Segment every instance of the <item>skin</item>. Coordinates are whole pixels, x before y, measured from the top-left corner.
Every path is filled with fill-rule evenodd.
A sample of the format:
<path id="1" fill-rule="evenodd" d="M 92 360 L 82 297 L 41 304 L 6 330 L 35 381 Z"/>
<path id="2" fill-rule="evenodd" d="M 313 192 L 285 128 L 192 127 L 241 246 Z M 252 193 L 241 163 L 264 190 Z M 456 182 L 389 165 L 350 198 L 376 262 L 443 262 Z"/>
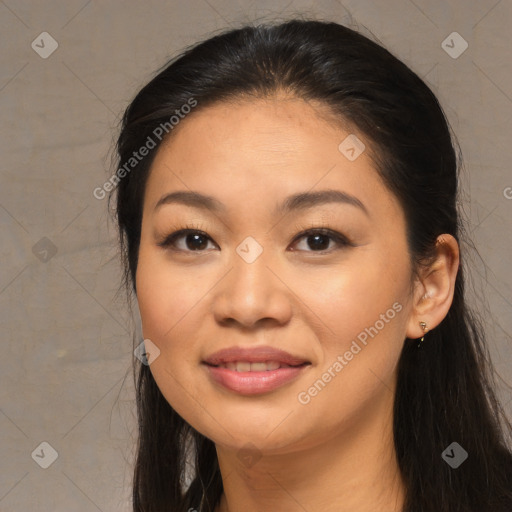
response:
<path id="1" fill-rule="evenodd" d="M 438 239 L 436 261 L 417 278 L 413 278 L 402 208 L 373 168 L 369 148 L 351 162 L 337 148 L 350 132 L 365 140 L 355 129 L 344 129 L 329 119 L 323 106 L 276 94 L 273 98 L 217 104 L 197 111 L 180 122 L 155 157 L 145 191 L 141 239 L 136 284 L 144 338 L 158 346 L 161 354 L 149 365 L 156 382 L 171 406 L 194 428 L 215 442 L 225 490 L 216 512 L 261 512 L 271 510 L 287 512 L 349 512 L 400 511 L 405 492 L 396 461 L 392 435 L 392 409 L 398 359 L 406 337 L 416 339 L 424 334 L 418 322 L 425 321 L 431 330 L 443 320 L 451 305 L 459 259 L 458 243 L 447 233 Z M 235 345 L 247 347 L 270 344 L 312 362 L 296 380 L 260 396 L 246 396 L 224 389 L 210 379 L 200 361 L 217 350 Z M 298 402 L 298 394 L 308 390 L 366 328 L 372 326 L 397 302 L 403 307 L 353 358 L 306 404 Z M 355 195 L 366 207 L 369 215 L 349 204 L 330 203 L 276 217 L 272 209 L 292 193 L 333 189 Z M 226 205 L 226 213 L 215 213 L 179 204 L 168 204 L 154 210 L 163 194 L 179 190 L 192 190 L 213 196 Z M 185 235 L 175 241 L 175 249 L 157 246 L 157 242 L 189 223 L 208 234 L 199 244 Z M 352 245 L 339 245 L 333 238 L 324 238 L 319 250 L 312 235 L 295 238 L 302 230 L 325 227 L 348 237 Z M 260 256 L 249 264 L 235 250 L 250 235 L 264 248 Z M 242 457 L 249 442 L 253 459 Z"/>

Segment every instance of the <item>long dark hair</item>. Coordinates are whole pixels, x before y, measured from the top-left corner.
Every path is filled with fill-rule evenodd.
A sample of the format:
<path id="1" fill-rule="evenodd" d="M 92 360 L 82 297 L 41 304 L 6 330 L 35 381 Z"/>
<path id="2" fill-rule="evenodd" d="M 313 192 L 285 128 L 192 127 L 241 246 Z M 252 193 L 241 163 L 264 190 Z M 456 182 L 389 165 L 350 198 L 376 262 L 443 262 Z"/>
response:
<path id="1" fill-rule="evenodd" d="M 117 175 L 116 217 L 125 272 L 125 285 L 134 293 L 145 183 L 155 154 L 165 137 L 172 137 L 173 115 L 183 117 L 214 103 L 243 96 L 261 98 L 285 90 L 304 100 L 320 100 L 343 123 L 356 127 L 371 145 L 370 154 L 382 179 L 400 202 L 406 216 L 408 245 L 415 272 L 432 257 L 437 236 L 448 232 L 461 244 L 464 227 L 458 207 L 458 177 L 462 160 L 459 147 L 440 104 L 431 90 L 414 72 L 381 45 L 353 29 L 332 22 L 298 19 L 225 31 L 186 50 L 166 64 L 136 96 L 124 113 L 117 145 L 118 163 L 125 171 Z M 394 409 L 394 443 L 406 490 L 404 512 L 495 512 L 512 510 L 512 459 L 509 436 L 512 428 L 496 397 L 493 371 L 481 321 L 467 308 L 464 285 L 466 254 L 463 246 L 452 306 L 442 323 L 428 334 L 421 350 L 406 339 L 398 364 L 398 378 Z M 181 512 L 200 507 L 200 512 L 212 512 L 219 501 L 223 487 L 214 443 L 185 422 L 167 402 L 156 385 L 148 366 L 134 358 L 139 434 L 133 486 L 133 510 L 137 512 L 168 511 Z M 469 455 L 456 470 L 441 458 L 444 450 L 456 441 Z M 125 165 L 151 139 L 152 150 L 132 168 Z M 190 452 L 192 462 L 189 487 L 184 484 Z"/>

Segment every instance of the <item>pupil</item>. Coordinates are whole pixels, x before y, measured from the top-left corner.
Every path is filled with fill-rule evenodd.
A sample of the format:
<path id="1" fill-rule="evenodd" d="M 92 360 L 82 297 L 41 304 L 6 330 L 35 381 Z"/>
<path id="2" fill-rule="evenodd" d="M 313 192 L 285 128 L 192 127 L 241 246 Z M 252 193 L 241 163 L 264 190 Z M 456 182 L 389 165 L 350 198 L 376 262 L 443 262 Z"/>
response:
<path id="1" fill-rule="evenodd" d="M 198 250 L 196 249 L 201 249 L 207 246 L 207 242 L 203 236 L 204 235 L 196 234 L 189 234 L 187 237 L 187 246 L 189 249 L 193 249 Z M 198 239 L 203 239 L 204 243 L 203 244 L 199 243 L 199 245 L 194 245 L 194 242 L 197 242 Z M 190 239 L 189 237 L 192 237 L 195 241 L 190 244 L 188 243 Z"/>
<path id="2" fill-rule="evenodd" d="M 314 235 L 309 235 L 308 240 L 312 238 L 318 240 L 319 238 L 321 239 L 323 238 L 326 243 L 322 244 L 323 243 L 317 244 L 319 243 L 310 244 L 309 243 L 310 247 L 315 248 L 320 250 L 324 250 L 328 248 L 329 244 L 329 237 L 325 235 L 321 234 L 318 234 Z"/>

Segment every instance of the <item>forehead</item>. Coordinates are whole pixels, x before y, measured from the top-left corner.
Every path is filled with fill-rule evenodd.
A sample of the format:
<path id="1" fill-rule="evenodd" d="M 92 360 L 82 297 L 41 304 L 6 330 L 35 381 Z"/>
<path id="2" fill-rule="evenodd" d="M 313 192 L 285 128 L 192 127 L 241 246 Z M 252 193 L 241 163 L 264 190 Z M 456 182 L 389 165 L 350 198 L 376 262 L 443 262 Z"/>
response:
<path id="1" fill-rule="evenodd" d="M 339 126 L 341 119 L 335 124 L 335 117 L 326 106 L 317 102 L 307 102 L 298 98 L 278 96 L 265 99 L 241 99 L 234 101 L 217 103 L 201 109 L 200 105 L 177 126 L 160 150 L 162 153 L 169 150 L 175 153 L 188 153 L 188 160 L 192 165 L 196 159 L 202 160 L 203 154 L 207 151 L 214 154 L 224 162 L 229 161 L 235 164 L 241 159 L 247 167 L 247 159 L 258 155 L 258 161 L 263 165 L 283 165 L 289 162 L 295 163 L 301 157 L 316 158 L 332 144 L 332 138 L 337 139 L 342 135 Z"/>
<path id="2" fill-rule="evenodd" d="M 177 190 L 194 190 L 215 197 L 228 206 L 241 206 L 256 202 L 270 211 L 278 197 L 318 189 L 337 189 L 370 202 L 381 201 L 381 208 L 388 209 L 394 200 L 375 170 L 368 142 L 362 153 L 354 160 L 349 160 L 339 146 L 355 135 L 363 142 L 365 137 L 337 121 L 325 105 L 293 98 L 272 98 L 219 103 L 197 110 L 183 119 L 159 149 L 152 165 L 146 188 L 145 209 L 153 209 L 163 194 Z"/>

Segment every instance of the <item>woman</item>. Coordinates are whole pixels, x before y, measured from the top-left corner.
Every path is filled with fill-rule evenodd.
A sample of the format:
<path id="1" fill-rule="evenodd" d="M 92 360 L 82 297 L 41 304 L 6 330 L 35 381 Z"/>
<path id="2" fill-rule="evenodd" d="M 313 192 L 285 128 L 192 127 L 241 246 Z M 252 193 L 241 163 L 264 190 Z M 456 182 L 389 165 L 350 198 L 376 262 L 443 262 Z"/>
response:
<path id="1" fill-rule="evenodd" d="M 512 429 L 493 393 L 492 373 L 482 331 L 464 299 L 464 254 L 460 254 L 462 224 L 457 211 L 457 159 L 446 118 L 435 96 L 418 76 L 380 45 L 339 24 L 295 19 L 285 23 L 231 30 L 194 46 L 172 61 L 140 91 L 125 113 L 118 142 L 117 216 L 128 287 L 137 294 L 146 354 L 138 366 L 137 395 L 139 440 L 134 479 L 134 511 L 187 511 L 244 512 L 269 511 L 497 512 L 512 510 L 512 459 L 508 438 Z"/>

